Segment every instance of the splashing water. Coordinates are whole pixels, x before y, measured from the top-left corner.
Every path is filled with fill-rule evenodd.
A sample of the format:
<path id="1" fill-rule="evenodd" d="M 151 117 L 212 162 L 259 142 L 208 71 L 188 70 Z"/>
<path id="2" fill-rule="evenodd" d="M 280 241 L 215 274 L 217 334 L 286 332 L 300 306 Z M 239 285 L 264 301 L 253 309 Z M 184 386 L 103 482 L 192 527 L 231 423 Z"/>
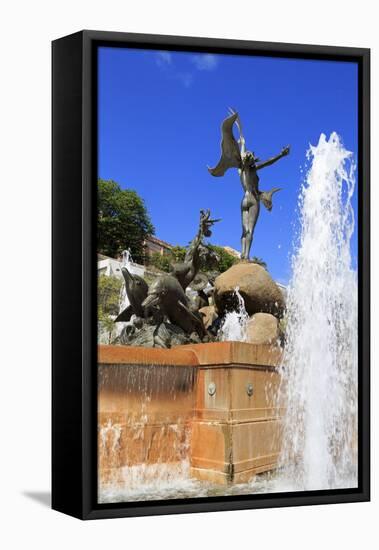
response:
<path id="1" fill-rule="evenodd" d="M 119 300 L 119 313 L 121 313 L 124 309 L 130 305 L 129 300 L 127 296 L 125 284 L 122 284 L 120 291 Z M 130 272 L 131 268 L 132 258 L 129 248 L 128 250 L 124 250 L 121 254 L 121 267 L 126 267 Z"/>
<path id="2" fill-rule="evenodd" d="M 244 300 L 239 291 L 239 287 L 235 287 L 235 292 L 238 302 L 235 310 L 227 313 L 224 318 L 223 322 L 218 335 L 219 341 L 236 341 L 245 342 L 247 338 L 247 324 L 249 317 L 245 307 Z"/>
<path id="3" fill-rule="evenodd" d="M 293 273 L 288 294 L 286 344 L 281 372 L 282 382 L 279 398 L 280 404 L 288 406 L 284 423 L 282 460 L 283 474 L 300 490 L 352 487 L 357 485 L 357 276 L 351 265 L 351 242 L 354 229 L 354 215 L 351 202 L 355 184 L 355 166 L 351 153 L 344 148 L 337 134 L 333 132 L 328 141 L 323 133 L 317 146 L 311 146 L 307 156 L 311 164 L 299 197 L 300 217 L 300 238 L 292 262 Z"/>

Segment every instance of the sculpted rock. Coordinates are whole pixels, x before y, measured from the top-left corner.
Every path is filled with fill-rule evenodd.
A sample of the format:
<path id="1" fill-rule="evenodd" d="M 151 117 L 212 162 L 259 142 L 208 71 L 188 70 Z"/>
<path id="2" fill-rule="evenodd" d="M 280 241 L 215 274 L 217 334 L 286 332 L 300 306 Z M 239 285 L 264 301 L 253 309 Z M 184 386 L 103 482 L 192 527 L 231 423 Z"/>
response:
<path id="1" fill-rule="evenodd" d="M 140 328 L 128 324 L 123 330 L 119 338 L 112 343 L 118 344 L 152 348 L 152 347 L 165 348 L 170 348 L 179 345 L 198 343 L 202 342 L 196 332 L 189 334 L 179 327 L 167 322 L 163 322 L 156 326 L 144 322 Z"/>
<path id="2" fill-rule="evenodd" d="M 246 330 L 247 342 L 255 344 L 271 344 L 276 343 L 279 337 L 279 326 L 278 319 L 272 315 L 267 313 L 256 313 L 248 321 Z"/>
<path id="3" fill-rule="evenodd" d="M 169 323 L 162 323 L 156 328 L 154 336 L 154 347 L 169 348 L 172 346 L 186 344 L 190 342 L 190 338 L 180 327 L 173 325 Z"/>
<path id="4" fill-rule="evenodd" d="M 233 266 L 216 278 L 215 285 L 214 297 L 218 312 L 222 316 L 225 312 L 235 310 L 238 305 L 238 300 L 234 290 L 238 288 L 241 295 L 244 300 L 246 310 L 249 315 L 253 315 L 260 312 L 269 313 L 277 317 L 281 317 L 285 307 L 283 296 L 280 290 L 267 271 L 261 266 L 257 264 L 248 262 L 241 262 Z"/>
<path id="5" fill-rule="evenodd" d="M 134 325 L 127 325 L 122 331 L 118 340 L 114 342 L 116 344 L 129 345 L 145 347 L 154 347 L 154 339 L 155 327 L 144 323 L 141 329 L 136 328 Z"/>

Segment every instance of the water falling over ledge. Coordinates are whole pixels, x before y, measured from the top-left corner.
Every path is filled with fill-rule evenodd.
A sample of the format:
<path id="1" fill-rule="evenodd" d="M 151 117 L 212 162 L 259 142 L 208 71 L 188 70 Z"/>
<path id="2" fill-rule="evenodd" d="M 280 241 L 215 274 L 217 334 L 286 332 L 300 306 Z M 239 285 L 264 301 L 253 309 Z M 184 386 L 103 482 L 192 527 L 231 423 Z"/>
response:
<path id="1" fill-rule="evenodd" d="M 280 363 L 281 350 L 270 346 L 238 342 L 219 342 L 181 346 L 168 350 L 164 349 L 118 346 L 98 346 L 98 502 L 110 502 L 136 500 L 150 500 L 228 494 L 248 494 L 266 485 L 252 486 L 251 481 L 258 474 L 275 470 L 280 449 L 280 418 L 282 411 L 275 409 L 274 397 L 280 379 L 275 367 Z"/>

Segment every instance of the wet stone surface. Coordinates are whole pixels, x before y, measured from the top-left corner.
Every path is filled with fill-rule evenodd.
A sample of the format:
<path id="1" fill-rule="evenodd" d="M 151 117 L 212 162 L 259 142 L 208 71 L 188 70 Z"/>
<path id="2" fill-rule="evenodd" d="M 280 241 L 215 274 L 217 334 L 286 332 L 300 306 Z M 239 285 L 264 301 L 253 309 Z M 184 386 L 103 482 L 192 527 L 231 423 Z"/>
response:
<path id="1" fill-rule="evenodd" d="M 146 323 L 133 322 L 135 324 L 128 324 L 123 330 L 115 343 L 125 345 L 147 347 L 169 348 L 181 345 L 190 344 L 194 344 L 211 341 L 208 335 L 201 340 L 199 336 L 195 331 L 188 335 L 182 328 L 167 322 L 163 322 L 158 325 L 153 325 Z"/>

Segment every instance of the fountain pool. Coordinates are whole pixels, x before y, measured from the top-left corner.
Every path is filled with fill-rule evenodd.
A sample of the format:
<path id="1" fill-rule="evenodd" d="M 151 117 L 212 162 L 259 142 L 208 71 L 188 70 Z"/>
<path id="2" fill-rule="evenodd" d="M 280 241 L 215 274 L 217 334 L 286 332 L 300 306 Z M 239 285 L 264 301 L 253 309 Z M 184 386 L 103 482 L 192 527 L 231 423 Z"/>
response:
<path id="1" fill-rule="evenodd" d="M 355 254 L 353 202 L 355 166 L 351 155 L 343 146 L 338 134 L 332 133 L 328 140 L 323 134 L 316 146 L 311 146 L 308 155 L 310 165 L 299 195 L 299 232 L 292 259 L 292 275 L 287 295 L 285 347 L 244 343 L 247 316 L 241 303 L 238 311 L 229 313 L 222 327 L 221 342 L 182 346 L 168 350 L 99 345 L 99 429 L 98 444 L 99 466 L 99 502 L 114 502 L 242 494 L 347 488 L 357 487 L 357 377 L 358 365 L 357 342 L 357 274 L 353 267 Z"/>

